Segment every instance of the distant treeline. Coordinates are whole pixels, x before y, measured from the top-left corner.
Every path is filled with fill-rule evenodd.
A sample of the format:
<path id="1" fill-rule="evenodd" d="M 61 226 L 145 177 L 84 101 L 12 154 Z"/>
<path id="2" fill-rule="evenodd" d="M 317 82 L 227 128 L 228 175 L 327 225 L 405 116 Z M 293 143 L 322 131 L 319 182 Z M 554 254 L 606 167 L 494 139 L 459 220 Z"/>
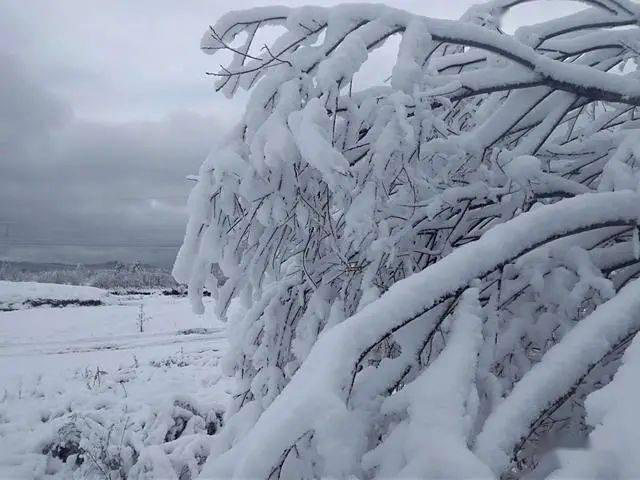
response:
<path id="1" fill-rule="evenodd" d="M 117 262 L 98 265 L 80 265 L 74 266 L 64 265 L 46 266 L 42 269 L 35 268 L 33 263 L 28 265 L 16 262 L 0 262 L 0 280 L 17 281 L 25 281 L 74 285 L 85 285 L 108 289 L 176 288 L 178 285 L 169 272 L 158 267 L 140 264 L 125 264 Z"/>

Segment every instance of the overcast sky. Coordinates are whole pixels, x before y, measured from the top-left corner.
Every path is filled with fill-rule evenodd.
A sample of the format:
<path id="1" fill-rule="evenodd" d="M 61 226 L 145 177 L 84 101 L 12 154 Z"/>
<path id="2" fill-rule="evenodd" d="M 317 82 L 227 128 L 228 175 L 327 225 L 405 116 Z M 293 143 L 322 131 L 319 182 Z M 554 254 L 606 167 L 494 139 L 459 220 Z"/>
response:
<path id="1" fill-rule="evenodd" d="M 181 240 L 186 219 L 185 204 L 190 185 L 185 176 L 196 172 L 200 163 L 229 127 L 239 120 L 246 95 L 229 101 L 213 91 L 212 79 L 203 74 L 220 63 L 198 51 L 199 40 L 205 28 L 227 10 L 269 4 L 268 0 L 192 0 L 186 1 L 164 0 L 0 0 L 0 260 L 58 261 L 75 263 L 114 260 L 132 261 L 137 260 L 170 266 Z M 458 18 L 473 0 L 399 0 L 387 3 L 428 16 Z M 518 9 L 509 22 L 534 21 L 576 8 L 569 2 L 545 2 Z M 336 1 L 288 1 L 277 2 L 290 5 L 312 3 L 328 5 Z"/>

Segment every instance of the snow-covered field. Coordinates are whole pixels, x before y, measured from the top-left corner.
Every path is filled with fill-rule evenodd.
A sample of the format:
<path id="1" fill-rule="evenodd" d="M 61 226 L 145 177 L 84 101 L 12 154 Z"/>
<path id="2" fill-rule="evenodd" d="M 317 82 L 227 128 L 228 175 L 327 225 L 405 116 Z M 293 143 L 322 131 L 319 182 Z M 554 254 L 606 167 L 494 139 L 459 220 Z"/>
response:
<path id="1" fill-rule="evenodd" d="M 16 304 L 32 298 L 95 298 L 106 300 L 106 305 L 94 306 L 40 307 L 0 312 L 0 478 L 38 478 L 56 474 L 60 478 L 105 478 L 104 472 L 116 465 L 124 473 L 134 465 L 142 472 L 152 463 L 155 473 L 165 471 L 168 478 L 188 470 L 193 476 L 200 467 L 193 464 L 194 448 L 206 456 L 207 436 L 217 428 L 228 394 L 228 386 L 219 373 L 218 360 L 225 346 L 223 325 L 214 320 L 193 314 L 186 299 L 158 295 L 116 297 L 98 289 L 1 282 L 0 301 Z M 140 304 L 145 320 L 143 333 L 139 333 Z M 190 455 L 179 455 L 180 448 L 190 449 Z"/>

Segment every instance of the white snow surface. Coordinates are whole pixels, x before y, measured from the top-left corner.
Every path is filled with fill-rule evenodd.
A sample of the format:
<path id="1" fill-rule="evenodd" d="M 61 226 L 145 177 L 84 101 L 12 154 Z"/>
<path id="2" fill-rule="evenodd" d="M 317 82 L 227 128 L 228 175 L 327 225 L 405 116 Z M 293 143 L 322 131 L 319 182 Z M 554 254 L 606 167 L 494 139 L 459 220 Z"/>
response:
<path id="1" fill-rule="evenodd" d="M 194 459 L 196 454 L 207 456 L 210 436 L 203 432 L 214 411 L 224 411 L 228 397 L 229 383 L 219 372 L 218 359 L 226 347 L 224 325 L 214 319 L 192 314 L 188 299 L 155 295 L 148 296 L 123 296 L 113 300 L 111 305 L 55 308 L 35 308 L 0 312 L 0 478 L 104 478 L 105 458 L 99 457 L 104 446 L 113 459 L 120 455 L 128 469 L 134 461 L 127 462 L 128 445 L 135 445 L 139 457 L 128 478 L 176 478 L 184 468 L 196 475 L 200 467 Z M 78 428 L 81 433 L 81 445 L 95 456 L 95 462 L 86 455 L 83 464 L 75 467 L 72 456 L 65 462 L 42 453 L 48 445 L 60 437 L 65 428 L 69 431 Z M 3 282 L 14 298 L 25 299 L 53 292 L 60 298 L 77 298 L 78 292 L 85 298 L 101 298 L 103 291 L 86 287 L 56 288 L 51 286 Z M 172 431 L 180 430 L 175 418 L 190 418 L 179 438 L 166 442 Z M 141 334 L 137 322 L 141 304 L 147 321 Z"/>

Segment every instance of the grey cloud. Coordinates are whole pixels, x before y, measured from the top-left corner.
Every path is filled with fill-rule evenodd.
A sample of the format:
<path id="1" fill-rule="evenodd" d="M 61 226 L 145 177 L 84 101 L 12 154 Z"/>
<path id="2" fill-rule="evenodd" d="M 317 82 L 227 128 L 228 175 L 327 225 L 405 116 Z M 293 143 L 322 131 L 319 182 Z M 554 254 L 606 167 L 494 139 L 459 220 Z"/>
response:
<path id="1" fill-rule="evenodd" d="M 45 90 L 38 87 L 37 83 L 30 76 L 23 65 L 15 55 L 0 55 L 0 67 L 2 74 L 0 78 L 0 105 L 2 105 L 2 113 L 0 119 L 0 142 L 5 143 L 16 143 L 29 136 L 40 135 L 49 129 L 61 125 L 71 118 L 71 108 L 56 97 Z"/>
<path id="2" fill-rule="evenodd" d="M 117 123 L 91 122 L 72 117 L 69 106 L 26 75 L 23 67 L 15 60 L 3 62 L 2 103 L 11 107 L 1 110 L 0 119 L 9 140 L 3 144 L 0 165 L 0 221 L 9 225 L 9 238 L 0 238 L 0 255 L 7 258 L 62 260 L 73 256 L 69 250 L 76 246 L 76 262 L 86 258 L 103 260 L 138 257 L 169 263 L 176 248 L 165 248 L 179 243 L 185 223 L 184 206 L 190 185 L 185 176 L 195 172 L 224 127 L 221 118 L 185 111 L 172 113 L 161 120 Z M 146 247 L 157 247 L 158 252 L 149 252 Z"/>

